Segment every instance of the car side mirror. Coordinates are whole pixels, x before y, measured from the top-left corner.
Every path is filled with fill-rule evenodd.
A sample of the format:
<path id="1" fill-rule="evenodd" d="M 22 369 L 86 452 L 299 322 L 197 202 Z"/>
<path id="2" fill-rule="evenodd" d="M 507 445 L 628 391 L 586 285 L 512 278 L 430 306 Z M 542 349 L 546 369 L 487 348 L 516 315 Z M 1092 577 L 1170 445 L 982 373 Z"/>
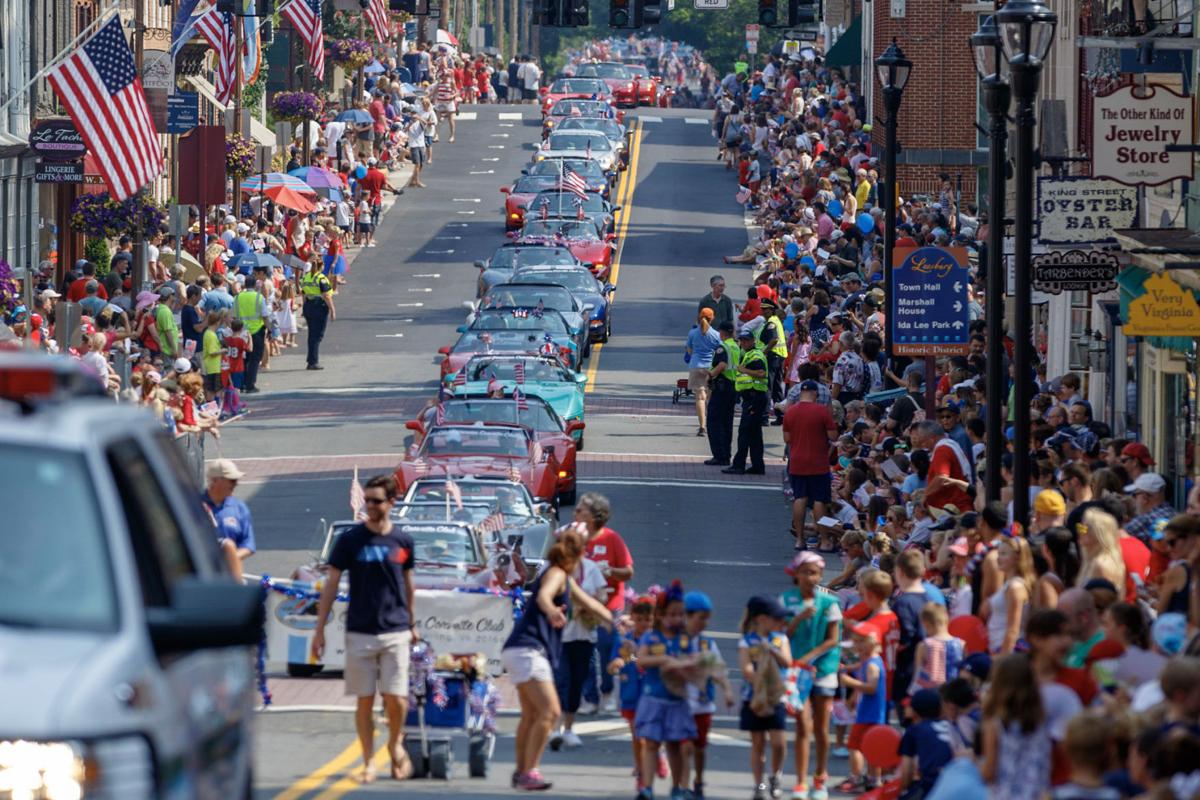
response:
<path id="1" fill-rule="evenodd" d="M 540 515 L 554 518 L 558 517 L 552 504 L 548 503 L 536 503 L 533 509 Z"/>
<path id="2" fill-rule="evenodd" d="M 468 330 L 466 325 L 461 325 L 456 327 L 456 332 L 460 333 L 464 333 Z"/>
<path id="3" fill-rule="evenodd" d="M 526 168 L 522 168 L 524 169 L 521 169 L 520 174 L 524 175 L 528 175 L 530 171 Z"/>
<path id="4" fill-rule="evenodd" d="M 616 205 L 612 206 L 611 211 L 614 212 L 618 211 L 622 209 L 622 205 Z"/>
<path id="5" fill-rule="evenodd" d="M 443 346 L 438 349 L 438 354 L 448 357 L 450 353 L 450 346 Z"/>
<path id="6" fill-rule="evenodd" d="M 473 262 L 473 266 L 482 270 L 487 268 L 487 262 L 483 260 L 476 260 Z"/>
<path id="7" fill-rule="evenodd" d="M 197 650 L 256 645 L 263 639 L 264 611 L 260 586 L 232 585 L 227 581 L 188 577 L 177 579 L 172 589 L 170 606 L 164 607 L 150 607 L 145 610 L 150 639 L 158 655 L 193 652 Z"/>
<path id="8" fill-rule="evenodd" d="M 588 380 L 586 373 L 576 373 L 574 378 L 576 383 L 580 385 L 585 385 Z"/>
<path id="9" fill-rule="evenodd" d="M 566 423 L 565 431 L 568 435 L 577 431 L 581 431 L 585 429 L 586 423 L 580 420 L 574 420 Z"/>
<path id="10" fill-rule="evenodd" d="M 501 187 L 499 191 L 503 194 L 508 195 L 511 191 L 511 187 L 506 186 L 502 187 Z"/>
<path id="11" fill-rule="evenodd" d="M 607 294 L 614 292 L 616 288 L 614 284 L 610 283 L 606 283 L 603 288 L 604 288 L 604 293 Z"/>
<path id="12" fill-rule="evenodd" d="M 405 423 L 405 428 L 419 434 L 424 435 L 424 427 L 421 421 L 417 420 L 410 420 Z"/>

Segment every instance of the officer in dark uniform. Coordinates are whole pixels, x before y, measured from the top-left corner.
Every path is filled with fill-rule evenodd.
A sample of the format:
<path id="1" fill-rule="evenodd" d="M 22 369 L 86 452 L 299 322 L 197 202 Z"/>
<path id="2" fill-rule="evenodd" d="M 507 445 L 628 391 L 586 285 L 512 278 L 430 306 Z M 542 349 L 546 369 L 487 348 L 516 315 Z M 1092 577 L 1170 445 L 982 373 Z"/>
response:
<path id="1" fill-rule="evenodd" d="M 707 409 L 708 436 L 712 458 L 705 461 L 705 465 L 729 466 L 732 452 L 733 419 L 737 400 L 737 393 L 735 388 L 736 372 L 741 353 L 734 335 L 735 326 L 733 320 L 722 320 L 718 328 L 722 341 L 722 346 L 714 351 L 713 360 L 710 370 L 710 390 Z"/>
<path id="2" fill-rule="evenodd" d="M 738 430 L 737 451 L 730 466 L 721 471 L 728 474 L 765 474 L 764 449 L 762 430 L 768 407 L 768 371 L 766 358 L 753 331 L 744 327 L 738 334 L 738 342 L 742 352 L 736 371 L 735 387 L 741 399 L 742 411 Z M 747 456 L 752 464 L 749 468 L 745 467 Z"/>
<path id="3" fill-rule="evenodd" d="M 319 364 L 319 349 L 328 321 L 336 318 L 333 296 L 333 287 L 329 280 L 322 272 L 321 260 L 314 259 L 310 264 L 309 272 L 300 281 L 303 298 L 303 308 L 302 312 L 308 326 L 307 353 L 307 370 L 319 370 L 324 368 Z"/>

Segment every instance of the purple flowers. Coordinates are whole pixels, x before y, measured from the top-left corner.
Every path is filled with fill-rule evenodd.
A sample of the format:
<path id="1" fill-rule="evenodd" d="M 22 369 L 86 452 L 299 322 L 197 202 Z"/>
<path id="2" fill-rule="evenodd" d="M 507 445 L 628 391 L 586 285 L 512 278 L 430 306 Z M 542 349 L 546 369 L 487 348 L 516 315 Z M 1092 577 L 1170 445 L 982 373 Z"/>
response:
<path id="1" fill-rule="evenodd" d="M 249 141 L 236 133 L 226 134 L 225 147 L 226 171 L 229 176 L 239 179 L 247 177 L 254 170 L 255 146 Z"/>
<path id="2" fill-rule="evenodd" d="M 349 38 L 332 41 L 329 47 L 330 60 L 345 69 L 352 71 L 364 66 L 372 60 L 373 56 L 371 45 L 366 40 Z"/>
<path id="3" fill-rule="evenodd" d="M 0 258 L 0 309 L 11 311 L 20 304 L 20 284 L 14 279 L 12 268 L 5 259 Z"/>
<path id="4" fill-rule="evenodd" d="M 147 192 L 141 192 L 121 202 L 114 201 L 107 192 L 96 194 L 86 194 L 79 197 L 72 203 L 71 224 L 72 228 L 88 237 L 97 238 L 114 238 L 140 230 L 147 232 L 156 230 L 165 222 L 166 213 Z"/>
<path id="5" fill-rule="evenodd" d="M 302 91 L 293 92 L 278 92 L 271 98 L 270 109 L 275 118 L 294 122 L 317 118 L 322 110 L 322 102 L 316 94 Z"/>

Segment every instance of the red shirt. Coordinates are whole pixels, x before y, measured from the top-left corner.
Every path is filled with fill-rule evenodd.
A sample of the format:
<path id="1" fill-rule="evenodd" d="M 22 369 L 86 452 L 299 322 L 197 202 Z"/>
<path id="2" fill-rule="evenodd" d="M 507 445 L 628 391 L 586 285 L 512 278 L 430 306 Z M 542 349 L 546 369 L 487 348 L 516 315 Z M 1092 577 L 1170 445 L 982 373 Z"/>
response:
<path id="1" fill-rule="evenodd" d="M 382 190 L 387 180 L 383 172 L 375 168 L 370 168 L 365 176 L 358 181 L 361 188 L 369 193 L 369 201 L 371 205 L 381 205 L 382 199 Z"/>
<path id="2" fill-rule="evenodd" d="M 927 485 L 936 476 L 942 475 L 956 480 L 969 481 L 971 476 L 964 474 L 959 460 L 951 446 L 941 446 L 933 448 L 927 479 Z M 926 492 L 926 506 L 932 508 L 943 508 L 949 504 L 955 505 L 961 513 L 973 508 L 969 495 L 962 489 L 946 485 L 935 492 Z"/>
<path id="3" fill-rule="evenodd" d="M 899 648 L 900 632 L 899 620 L 896 614 L 890 610 L 883 610 L 870 615 L 864 622 L 876 628 L 879 633 L 879 639 L 882 643 L 882 656 L 887 677 L 887 685 L 890 690 L 892 678 L 896 664 L 896 655 Z"/>
<path id="4" fill-rule="evenodd" d="M 752 299 L 748 299 L 743 306 L 743 310 L 739 316 L 740 321 L 746 322 L 762 314 L 760 301 L 757 297 Z"/>
<path id="5" fill-rule="evenodd" d="M 369 105 L 368 109 L 374 123 L 373 127 L 375 134 L 381 134 L 385 132 L 387 128 L 387 119 L 385 107 L 381 100 L 373 100 Z"/>
<path id="6" fill-rule="evenodd" d="M 228 361 L 228 371 L 232 373 L 244 372 L 244 364 L 245 354 L 249 346 L 247 342 L 244 338 L 237 336 L 228 336 L 224 338 L 225 350 L 225 355 Z"/>
<path id="7" fill-rule="evenodd" d="M 788 473 L 799 476 L 817 476 L 829 474 L 829 431 L 836 431 L 836 425 L 827 406 L 817 402 L 802 402 L 790 406 L 783 417 L 783 434 L 789 445 Z"/>
<path id="8" fill-rule="evenodd" d="M 1148 583 L 1150 578 L 1152 559 L 1152 554 L 1149 548 L 1139 540 L 1134 537 L 1125 535 L 1120 537 L 1119 543 L 1126 572 L 1125 584 L 1125 601 L 1131 603 L 1136 602 L 1136 585 L 1132 576 L 1136 574 L 1140 577 L 1143 583 Z"/>
<path id="9" fill-rule="evenodd" d="M 1149 549 L 1148 568 L 1145 574 L 1145 579 L 1149 582 L 1158 582 L 1169 567 L 1170 563 L 1170 559 L 1168 555 Z M 1130 537 L 1124 537 L 1121 541 L 1123 542 L 1125 538 L 1132 538 Z"/>
<path id="10" fill-rule="evenodd" d="M 91 280 L 96 280 L 98 284 L 97 296 L 103 299 L 107 300 L 108 296 L 107 292 L 102 282 L 95 278 L 82 277 L 72 282 L 69 287 L 66 298 L 68 301 L 77 303 L 86 296 L 86 284 Z"/>
<path id="11" fill-rule="evenodd" d="M 607 562 L 611 568 L 628 568 L 633 566 L 633 560 L 625 543 L 618 533 L 605 526 L 599 533 L 589 539 L 585 547 L 585 557 L 598 562 Z M 609 595 L 606 605 L 612 611 L 618 611 L 624 608 L 624 582 L 608 575 L 607 580 Z"/>

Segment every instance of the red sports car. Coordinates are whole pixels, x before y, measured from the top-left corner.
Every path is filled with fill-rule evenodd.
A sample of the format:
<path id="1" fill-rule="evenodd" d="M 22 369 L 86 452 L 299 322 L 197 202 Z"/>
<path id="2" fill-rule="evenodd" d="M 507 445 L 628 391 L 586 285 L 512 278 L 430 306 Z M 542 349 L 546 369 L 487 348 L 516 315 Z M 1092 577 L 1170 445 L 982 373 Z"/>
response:
<path id="1" fill-rule="evenodd" d="M 416 453 L 399 464 L 394 473 L 400 492 L 404 493 L 415 480 L 430 476 L 478 476 L 505 477 L 522 482 L 536 501 L 557 504 L 559 463 L 553 448 L 546 448 L 538 441 L 530 428 L 518 424 L 485 422 L 481 424 L 451 424 L 435 425 L 428 429 Z"/>
<path id="2" fill-rule="evenodd" d="M 595 77 L 602 78 L 608 86 L 618 106 L 634 107 L 638 106 L 638 96 L 635 77 L 624 64 L 610 63 L 581 64 L 576 73 L 576 77 Z"/>
<path id="3" fill-rule="evenodd" d="M 544 118 L 555 103 L 563 99 L 583 99 L 606 100 L 611 99 L 611 92 L 603 79 L 593 78 L 561 78 L 555 81 L 548 87 L 542 87 L 540 98 L 540 107 Z"/>
<path id="4" fill-rule="evenodd" d="M 506 195 L 504 210 L 505 231 L 512 231 L 521 229 L 524 224 L 526 207 L 540 191 L 557 187 L 561 178 L 557 175 L 528 175 L 520 178 L 510 187 L 501 187 L 500 192 Z"/>
<path id="5" fill-rule="evenodd" d="M 634 76 L 637 96 L 639 105 L 644 105 L 653 107 L 657 105 L 659 89 L 658 80 L 651 75 L 644 64 L 625 64 L 626 69 Z"/>
<path id="6" fill-rule="evenodd" d="M 615 248 L 615 234 L 600 235 L 593 220 L 571 220 L 559 218 L 528 219 L 517 241 L 523 244 L 548 244 L 565 245 L 578 260 L 588 267 L 594 276 L 603 283 L 608 280 Z"/>
<path id="7" fill-rule="evenodd" d="M 476 394 L 464 396 L 456 395 L 441 402 L 443 424 L 473 424 L 477 422 L 519 424 L 531 430 L 544 450 L 552 451 L 558 466 L 558 495 L 561 503 L 569 505 L 574 504 L 576 497 L 577 463 L 577 446 L 572 433 L 586 425 L 581 421 L 565 422 L 542 397 L 532 394 L 526 395 L 524 408 L 519 408 L 517 403 L 510 399 L 498 399 Z M 428 430 L 434 427 L 439 412 L 432 406 L 425 409 L 418 418 L 406 423 L 406 427 L 414 432 L 414 442 L 419 446 L 423 441 Z M 518 359 L 497 356 L 498 366 L 507 366 Z"/>

